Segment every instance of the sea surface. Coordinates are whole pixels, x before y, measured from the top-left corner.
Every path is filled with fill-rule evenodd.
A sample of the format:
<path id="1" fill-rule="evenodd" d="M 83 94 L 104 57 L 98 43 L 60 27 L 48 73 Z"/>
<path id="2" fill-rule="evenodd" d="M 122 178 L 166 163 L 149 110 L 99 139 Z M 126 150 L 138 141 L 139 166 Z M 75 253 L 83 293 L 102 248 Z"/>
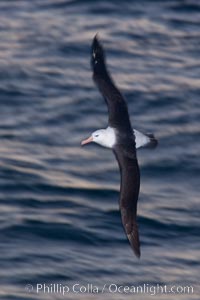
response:
<path id="1" fill-rule="evenodd" d="M 187 0 L 95 1 L 67 0 L 13 0 L 8 1 L 2 0 L 0 4 L 0 299 L 6 300 L 107 299 L 135 299 L 200 300 L 200 158 L 200 0 Z M 94 36 L 97 32 L 105 48 L 108 68 L 127 101 L 133 127 L 144 132 L 153 132 L 159 140 L 159 145 L 155 150 L 145 149 L 137 150 L 141 174 L 141 184 L 138 208 L 138 218 L 142 254 L 139 261 L 134 255 L 123 232 L 118 205 L 120 177 L 117 164 L 112 151 L 93 145 L 82 148 L 79 143 L 95 130 L 107 127 L 107 109 L 103 99 L 93 81 L 90 64 L 90 47 Z M 183 292 L 185 286 L 189 286 L 194 289 Z M 140 286 L 141 290 L 134 293 L 134 287 Z M 162 292 L 161 287 L 166 286 L 167 293 Z"/>

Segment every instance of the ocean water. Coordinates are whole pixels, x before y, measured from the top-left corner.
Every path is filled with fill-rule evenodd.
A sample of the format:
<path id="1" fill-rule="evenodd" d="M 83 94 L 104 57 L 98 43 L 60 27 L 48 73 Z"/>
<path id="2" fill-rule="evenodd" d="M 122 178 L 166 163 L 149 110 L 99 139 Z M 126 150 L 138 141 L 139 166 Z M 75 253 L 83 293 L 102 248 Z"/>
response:
<path id="1" fill-rule="evenodd" d="M 159 0 L 125 1 L 37 0 L 33 1 L 17 0 L 8 1 L 2 0 L 0 4 L 0 196 L 0 300 L 55 299 L 152 299 L 155 293 L 159 299 L 193 300 L 199 299 L 200 265 L 200 215 L 199 202 L 200 104 L 200 2 L 196 0 L 164 1 Z M 112 151 L 93 145 L 81 149 L 80 141 L 93 131 L 107 126 L 107 109 L 103 99 L 92 81 L 90 63 L 90 47 L 93 38 L 97 31 L 106 51 L 108 68 L 127 101 L 133 127 L 144 132 L 153 132 L 159 140 L 159 145 L 155 150 L 143 149 L 137 152 L 141 173 L 141 184 L 138 208 L 138 218 L 142 254 L 140 260 L 135 257 L 127 241 L 122 227 L 118 206 L 120 175 Z M 132 291 L 121 293 L 120 286 L 132 287 Z M 134 293 L 133 286 L 143 286 L 142 292 Z M 162 293 L 160 286 L 167 285 L 168 293 Z M 183 291 L 184 286 L 191 286 L 189 293 Z"/>

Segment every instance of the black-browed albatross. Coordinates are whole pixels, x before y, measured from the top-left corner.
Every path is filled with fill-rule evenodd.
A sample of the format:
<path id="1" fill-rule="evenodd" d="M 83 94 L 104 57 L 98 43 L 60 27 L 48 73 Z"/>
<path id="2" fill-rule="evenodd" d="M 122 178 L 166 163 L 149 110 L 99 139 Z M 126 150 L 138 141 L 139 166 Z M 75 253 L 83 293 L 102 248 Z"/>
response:
<path id="1" fill-rule="evenodd" d="M 93 78 L 101 93 L 105 99 L 108 107 L 108 113 L 109 115 L 107 128 L 98 130 L 92 133 L 92 135 L 81 143 L 83 145 L 94 142 L 108 148 L 112 148 L 118 162 L 121 175 L 120 198 L 119 202 L 120 206 L 121 216 L 123 226 L 132 248 L 136 256 L 140 258 L 140 245 L 137 221 L 137 206 L 140 184 L 140 173 L 136 153 L 136 149 L 147 145 L 154 147 L 157 145 L 157 141 L 152 134 L 148 135 L 142 133 L 136 130 L 132 130 L 126 103 L 122 95 L 113 82 L 106 68 L 105 59 L 103 48 L 98 39 L 95 35 L 92 45 L 91 62 L 93 73 Z"/>

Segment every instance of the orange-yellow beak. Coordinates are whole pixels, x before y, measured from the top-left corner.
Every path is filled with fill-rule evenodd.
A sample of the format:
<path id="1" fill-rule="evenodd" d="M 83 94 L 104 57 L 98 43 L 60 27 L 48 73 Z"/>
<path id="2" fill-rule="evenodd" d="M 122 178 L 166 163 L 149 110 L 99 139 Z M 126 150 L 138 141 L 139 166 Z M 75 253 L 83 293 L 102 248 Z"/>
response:
<path id="1" fill-rule="evenodd" d="M 90 137 L 82 141 L 81 144 L 82 146 L 86 144 L 91 143 L 93 141 L 93 137 L 91 135 Z"/>

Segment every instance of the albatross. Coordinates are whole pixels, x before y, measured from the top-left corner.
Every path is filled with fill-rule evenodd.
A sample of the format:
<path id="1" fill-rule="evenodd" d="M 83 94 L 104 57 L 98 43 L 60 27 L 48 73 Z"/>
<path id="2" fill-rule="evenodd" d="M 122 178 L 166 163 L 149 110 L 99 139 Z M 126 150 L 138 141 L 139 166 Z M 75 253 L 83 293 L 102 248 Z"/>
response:
<path id="1" fill-rule="evenodd" d="M 104 147 L 111 148 L 113 151 L 119 166 L 121 176 L 120 195 L 119 203 L 122 222 L 126 235 L 135 254 L 139 259 L 140 255 L 140 244 L 137 220 L 137 207 L 140 185 L 140 172 L 138 164 L 136 149 L 143 147 L 156 147 L 157 141 L 153 134 L 145 134 L 135 129 L 133 130 L 130 122 L 128 110 L 126 102 L 122 95 L 114 83 L 106 67 L 104 50 L 96 34 L 93 40 L 91 51 L 91 64 L 93 72 L 93 79 L 97 86 L 100 92 L 104 98 L 108 108 L 108 125 L 106 129 L 100 129 L 93 132 L 91 136 L 81 142 L 81 145 L 85 145 L 89 143 L 94 142 Z"/>

